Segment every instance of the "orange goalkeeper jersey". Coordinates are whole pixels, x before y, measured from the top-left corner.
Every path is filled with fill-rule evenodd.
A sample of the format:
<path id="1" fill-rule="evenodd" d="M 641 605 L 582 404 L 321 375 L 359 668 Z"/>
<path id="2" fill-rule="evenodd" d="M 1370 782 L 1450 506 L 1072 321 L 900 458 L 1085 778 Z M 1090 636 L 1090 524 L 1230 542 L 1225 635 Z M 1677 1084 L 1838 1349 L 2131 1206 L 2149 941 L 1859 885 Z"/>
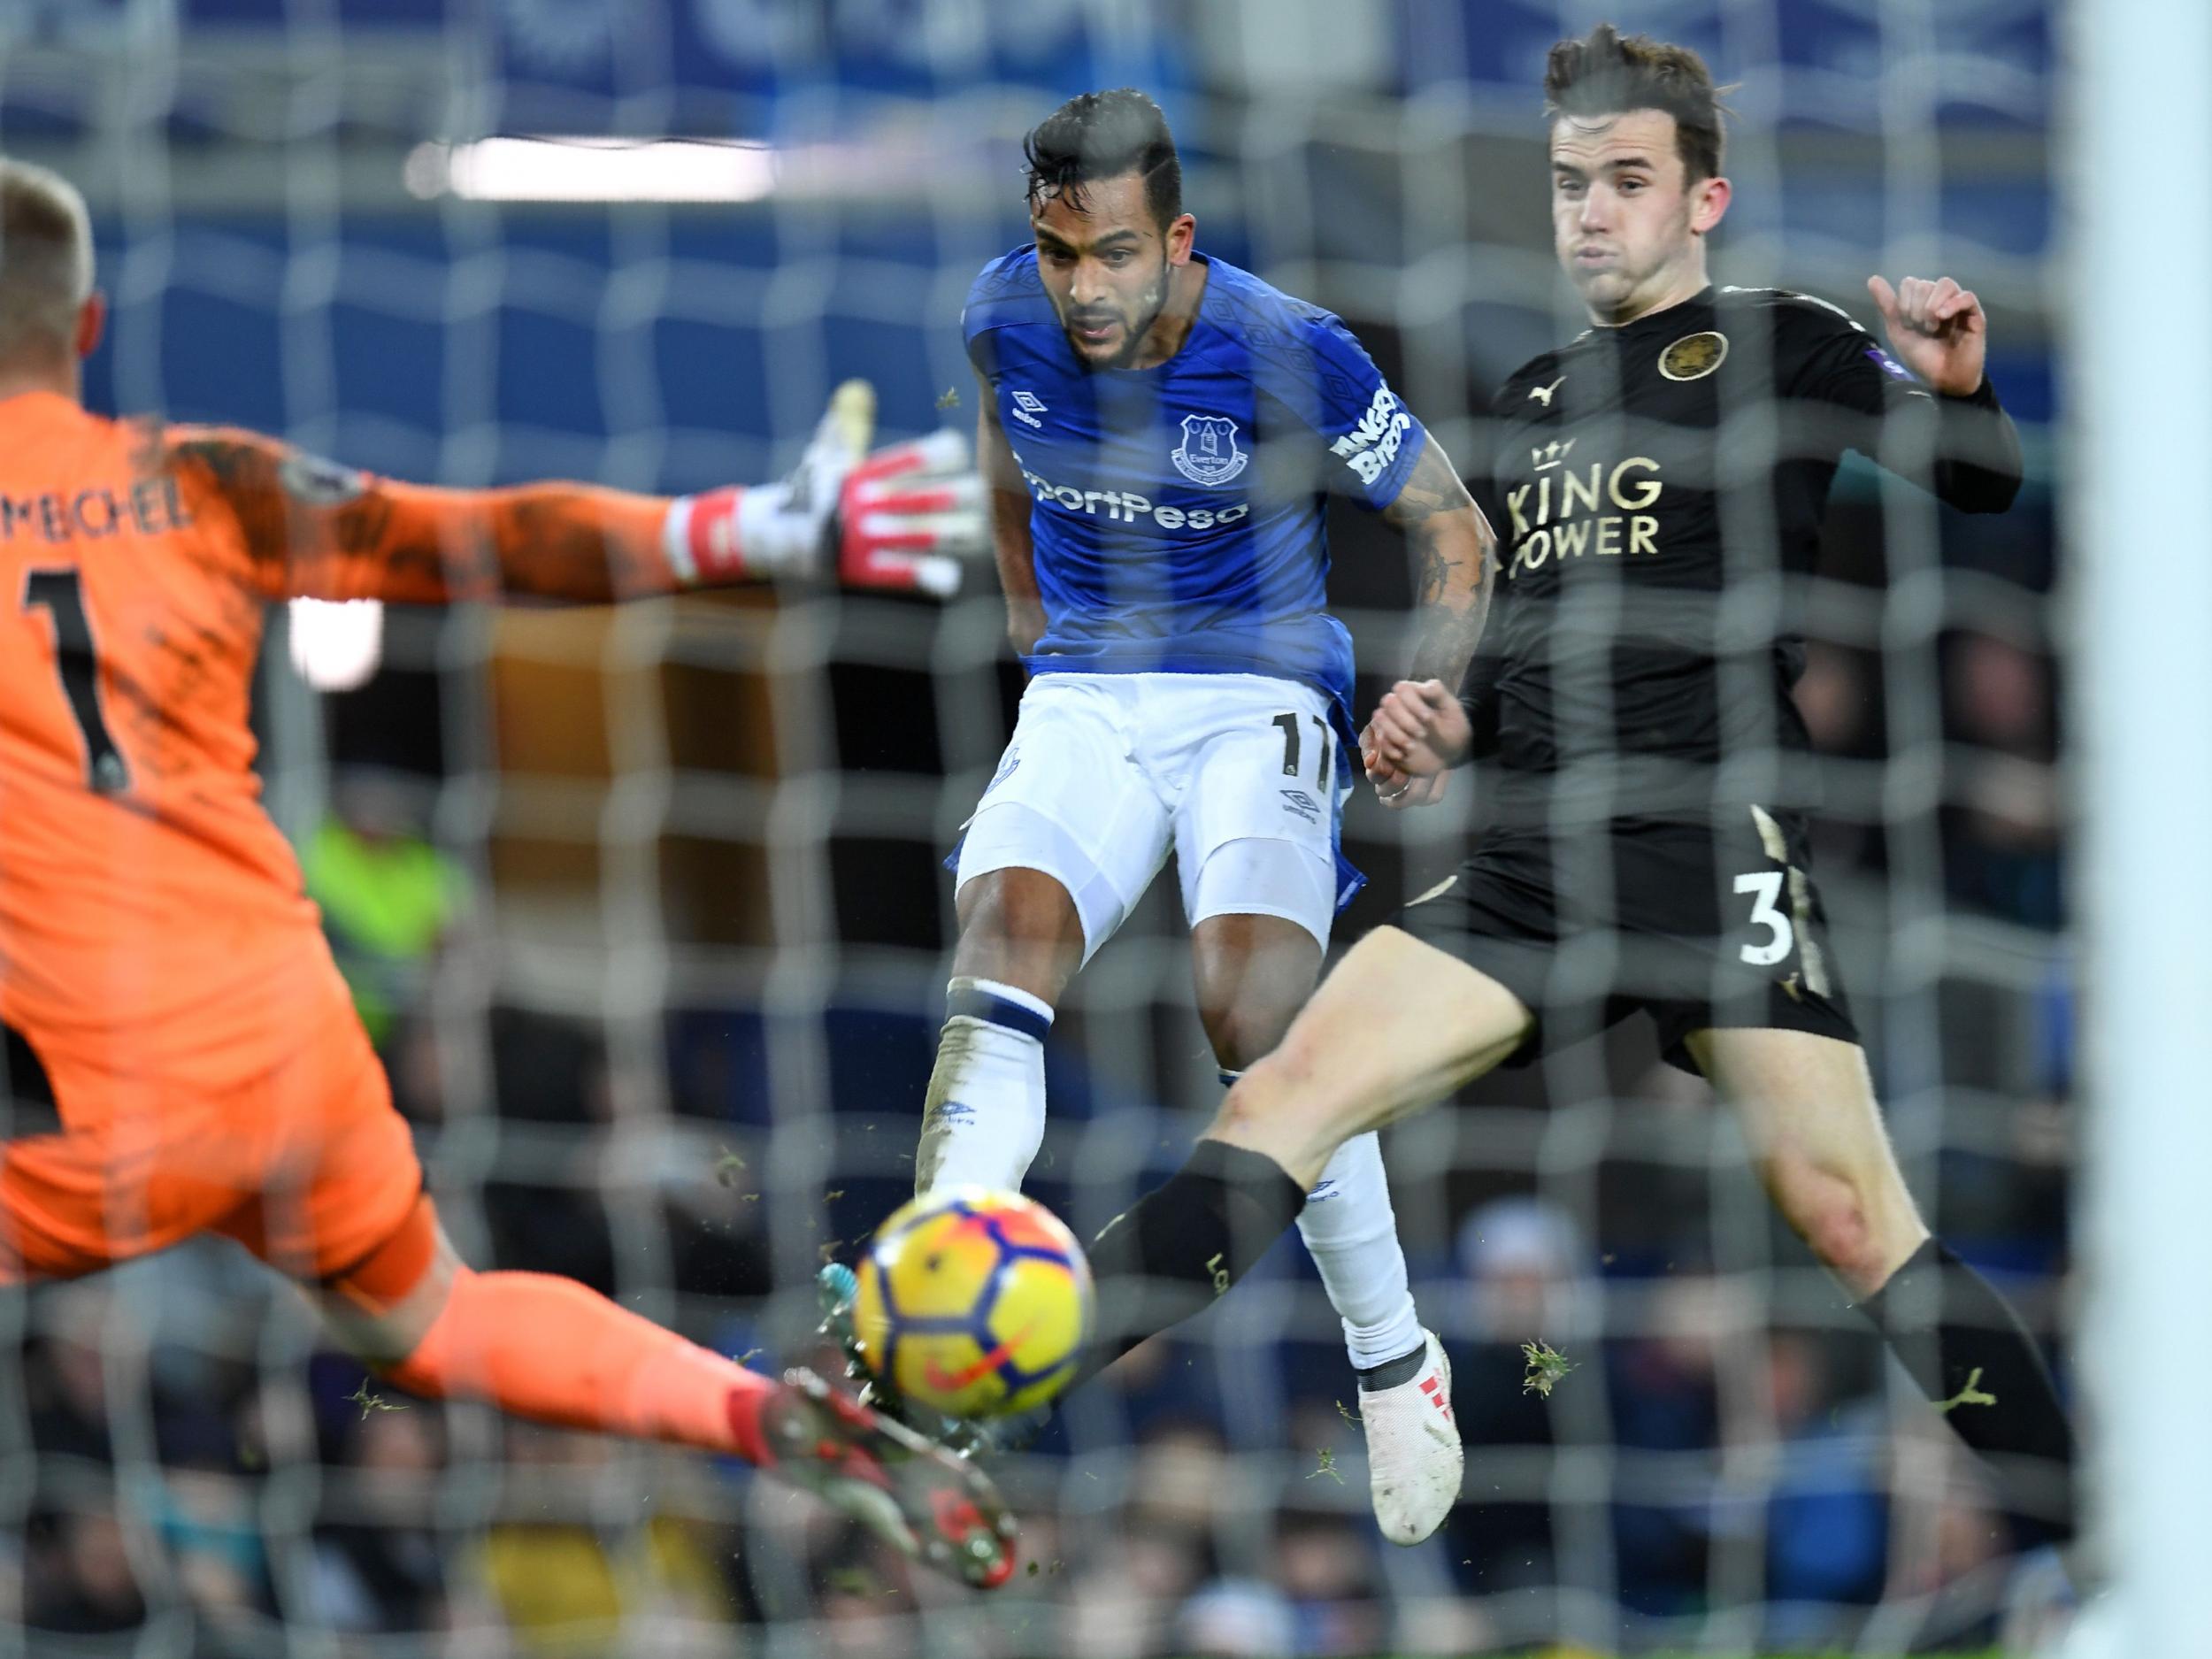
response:
<path id="1" fill-rule="evenodd" d="M 49 1068 L 71 1127 L 91 1127 L 133 1099 L 211 1098 L 272 1071 L 344 995 L 289 848 L 261 807 L 248 709 L 265 603 L 291 595 L 428 603 L 518 593 L 589 603 L 673 588 L 660 538 L 666 502 L 572 484 L 466 493 L 402 485 L 329 465 L 249 432 L 108 420 L 58 395 L 34 391 L 0 400 L 0 1018 L 24 1033 Z"/>

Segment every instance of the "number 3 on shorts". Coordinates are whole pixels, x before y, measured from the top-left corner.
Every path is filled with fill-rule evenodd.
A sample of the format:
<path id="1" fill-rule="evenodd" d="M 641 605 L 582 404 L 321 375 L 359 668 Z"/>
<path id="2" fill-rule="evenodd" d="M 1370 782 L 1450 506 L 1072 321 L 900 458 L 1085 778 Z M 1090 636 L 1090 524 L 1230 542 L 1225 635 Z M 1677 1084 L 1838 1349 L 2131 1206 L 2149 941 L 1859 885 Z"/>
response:
<path id="1" fill-rule="evenodd" d="M 1766 928 L 1769 937 L 1764 943 L 1745 944 L 1740 956 L 1745 963 L 1757 966 L 1771 966 L 1787 957 L 1794 946 L 1794 934 L 1790 918 L 1776 907 L 1785 878 L 1781 872 L 1771 871 L 1742 874 L 1734 879 L 1734 893 L 1755 895 L 1750 918 L 1752 924 Z"/>

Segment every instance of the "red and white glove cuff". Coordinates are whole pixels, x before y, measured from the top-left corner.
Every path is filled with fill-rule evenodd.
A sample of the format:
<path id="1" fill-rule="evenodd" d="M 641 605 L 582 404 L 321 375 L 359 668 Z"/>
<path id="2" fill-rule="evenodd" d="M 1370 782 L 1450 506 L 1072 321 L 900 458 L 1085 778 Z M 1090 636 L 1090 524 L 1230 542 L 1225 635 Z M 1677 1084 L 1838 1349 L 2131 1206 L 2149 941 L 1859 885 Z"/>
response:
<path id="1" fill-rule="evenodd" d="M 686 585 L 719 585 L 753 579 L 812 574 L 820 562 L 828 513 L 794 508 L 788 486 L 781 483 L 751 487 L 727 487 L 674 500 L 664 524 L 664 549 L 679 580 Z"/>
<path id="2" fill-rule="evenodd" d="M 684 586 L 709 585 L 741 580 L 749 573 L 739 533 L 739 503 L 747 491 L 740 487 L 731 487 L 673 499 L 663 522 L 663 550 L 679 583 Z"/>

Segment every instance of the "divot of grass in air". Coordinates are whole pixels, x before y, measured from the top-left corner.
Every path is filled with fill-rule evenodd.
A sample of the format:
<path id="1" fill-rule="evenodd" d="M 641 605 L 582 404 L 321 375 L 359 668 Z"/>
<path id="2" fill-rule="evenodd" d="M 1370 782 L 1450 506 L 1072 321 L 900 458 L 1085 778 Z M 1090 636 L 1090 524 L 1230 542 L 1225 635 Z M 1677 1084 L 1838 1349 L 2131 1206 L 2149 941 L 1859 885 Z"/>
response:
<path id="1" fill-rule="evenodd" d="M 1548 1398 L 1558 1382 L 1577 1367 L 1546 1342 L 1538 1340 L 1523 1343 L 1522 1349 L 1528 1368 L 1524 1379 L 1524 1391 Z"/>
<path id="2" fill-rule="evenodd" d="M 1997 1397 L 1978 1387 L 1984 1371 L 1980 1367 L 1972 1368 L 1965 1383 L 1958 1394 L 1947 1400 L 1938 1403 L 1937 1410 L 1947 1414 L 1960 1405 L 1986 1406 L 1997 1404 Z"/>
<path id="3" fill-rule="evenodd" d="M 366 1419 L 372 1411 L 394 1411 L 407 1409 L 409 1402 L 402 1401 L 389 1401 L 370 1390 L 368 1378 L 364 1377 L 357 1391 L 347 1398 L 348 1403 L 357 1403 L 361 1406 L 363 1421 Z"/>
<path id="4" fill-rule="evenodd" d="M 1325 1447 L 1319 1449 L 1317 1455 L 1317 1466 L 1304 1478 L 1310 1479 L 1325 1474 L 1340 1484 L 1343 1484 L 1342 1477 L 1336 1466 L 1334 1449 Z"/>

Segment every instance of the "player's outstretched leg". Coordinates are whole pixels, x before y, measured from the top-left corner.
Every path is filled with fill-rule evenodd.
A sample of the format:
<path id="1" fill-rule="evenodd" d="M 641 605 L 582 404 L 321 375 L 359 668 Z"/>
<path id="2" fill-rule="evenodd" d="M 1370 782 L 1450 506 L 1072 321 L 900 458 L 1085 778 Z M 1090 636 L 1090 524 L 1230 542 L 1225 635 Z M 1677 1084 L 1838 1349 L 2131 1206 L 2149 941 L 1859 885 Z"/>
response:
<path id="1" fill-rule="evenodd" d="M 1296 1224 L 1341 1325 L 1359 1394 L 1359 1416 L 1368 1451 L 1371 1499 L 1380 1532 L 1393 1542 L 1410 1546 L 1429 1537 L 1448 1516 L 1461 1490 L 1465 1453 L 1451 1411 L 1450 1368 L 1440 1341 L 1420 1324 L 1398 1234 L 1379 1137 L 1371 1132 L 1352 1137 L 1335 1151 L 1308 1195 Z M 1233 1087 L 1245 1067 L 1275 1048 L 1313 989 L 1322 962 L 1322 943 L 1305 926 L 1279 916 L 1232 910 L 1206 915 L 1193 928 L 1194 968 L 1201 1015 L 1226 1084 Z M 1304 871 L 1271 872 L 1268 864 L 1307 859 L 1308 849 L 1288 841 L 1233 842 L 1208 861 L 1195 884 L 1201 909 L 1209 902 L 1209 880 L 1220 863 L 1231 864 L 1247 893 L 1263 899 Z"/>
<path id="2" fill-rule="evenodd" d="M 1362 939 L 1320 986 L 1278 1048 L 1242 1076 L 1183 1168 L 1102 1230 L 1089 1253 L 1099 1296 L 1099 1334 L 1081 1374 L 1091 1375 L 1141 1341 L 1210 1305 L 1290 1226 L 1335 1150 L 1347 1141 L 1438 1101 L 1510 1055 L 1529 1027 L 1531 1013 L 1499 983 L 1395 927 L 1380 927 Z"/>
<path id="3" fill-rule="evenodd" d="M 962 1185 L 1018 1191 L 1041 1146 L 1046 1115 L 1045 1048 L 1058 997 L 1083 957 L 1084 933 L 1073 902 L 1057 879 L 1031 868 L 1010 866 L 990 870 L 963 883 L 956 896 L 962 928 L 915 1158 L 917 1195 Z M 956 1426 L 891 1397 L 882 1380 L 870 1379 L 850 1317 L 856 1285 L 851 1268 L 831 1262 L 817 1278 L 825 1333 L 844 1348 L 847 1374 L 860 1383 L 864 1398 L 941 1435 Z"/>
<path id="4" fill-rule="evenodd" d="M 1794 1030 L 1731 1029 L 1694 1033 L 1688 1041 L 1693 1056 L 1743 1119 L 1763 1179 L 1782 1214 L 1843 1284 L 1951 1428 L 1991 1465 L 2008 1509 L 2035 1522 L 2058 1542 L 2073 1535 L 2074 1435 L 2033 1338 L 1999 1292 L 1929 1233 L 1909 1194 L 1887 1141 L 1863 1052 L 1855 1045 Z"/>
<path id="5" fill-rule="evenodd" d="M 395 1235 L 363 1263 L 321 1287 L 323 1310 L 342 1339 L 395 1384 L 429 1397 L 476 1399 L 537 1422 L 675 1443 L 740 1457 L 819 1495 L 913 1559 L 982 1588 L 1002 1583 L 1013 1571 L 1013 1523 L 983 1472 L 926 1439 L 846 1397 L 803 1369 L 772 1379 L 624 1310 L 576 1281 L 539 1273 L 473 1271 L 462 1265 L 424 1198 Z"/>
<path id="6" fill-rule="evenodd" d="M 1073 902 L 1057 879 L 1035 869 L 1002 867 L 964 882 L 958 895 L 962 930 L 948 992 L 948 1014 L 926 1097 L 923 1128 L 916 1156 L 916 1191 L 922 1194 L 943 1186 L 974 1185 L 1017 1190 L 1041 1144 L 1046 1114 L 1044 1049 L 1057 1000 L 1081 959 L 1085 935 Z"/>

